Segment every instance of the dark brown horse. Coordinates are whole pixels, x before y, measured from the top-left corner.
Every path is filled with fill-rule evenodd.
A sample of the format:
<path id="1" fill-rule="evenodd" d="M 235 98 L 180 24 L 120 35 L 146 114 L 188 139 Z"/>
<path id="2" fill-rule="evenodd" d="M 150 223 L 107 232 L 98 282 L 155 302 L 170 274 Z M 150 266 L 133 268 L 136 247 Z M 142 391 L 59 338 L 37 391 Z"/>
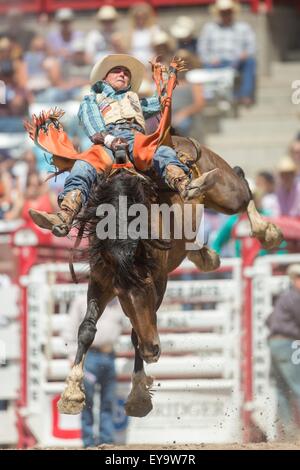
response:
<path id="1" fill-rule="evenodd" d="M 96 209 L 108 204 L 116 209 L 116 234 L 123 223 L 128 228 L 132 220 L 129 216 L 127 221 L 118 215 L 120 196 L 126 197 L 128 209 L 135 204 L 142 204 L 148 211 L 154 203 L 178 204 L 182 209 L 184 205 L 178 194 L 165 188 L 158 191 L 153 179 L 133 171 L 121 169 L 101 178 L 93 190 L 87 208 L 80 218 L 86 222 L 90 240 L 89 256 L 90 264 L 90 275 L 87 300 L 87 313 L 79 328 L 77 353 L 73 367 L 67 379 L 67 385 L 59 403 L 59 410 L 64 413 L 76 414 L 80 412 L 84 406 L 85 396 L 82 386 L 84 358 L 94 339 L 97 322 L 107 305 L 114 297 L 118 297 L 123 310 L 130 320 L 132 327 L 132 341 L 135 351 L 134 371 L 131 391 L 126 404 L 126 414 L 133 416 L 145 416 L 152 408 L 150 389 L 153 380 L 144 373 L 143 361 L 149 363 L 156 362 L 160 355 L 160 343 L 157 327 L 156 313 L 162 302 L 167 285 L 168 273 L 178 267 L 186 256 L 201 270 L 208 271 L 216 269 L 219 265 L 219 258 L 217 254 L 206 247 L 188 251 L 186 242 L 192 242 L 183 236 L 179 239 L 172 239 L 178 224 L 182 223 L 181 215 L 174 217 L 171 232 L 171 241 L 161 237 L 164 221 L 159 214 L 159 219 L 147 221 L 147 229 L 153 228 L 156 235 L 153 239 L 141 236 L 137 238 L 131 235 L 121 238 L 104 238 L 97 235 L 98 222 L 105 219 Z M 205 207 L 227 214 L 247 212 L 251 225 L 253 236 L 257 237 L 267 249 L 278 246 L 282 239 L 280 231 L 273 225 L 263 220 L 255 208 L 251 193 L 242 170 L 237 167 L 232 169 L 222 158 L 193 140 L 176 137 L 173 143 L 190 162 L 194 175 L 202 174 L 216 168 L 220 170 L 219 178 L 215 186 L 206 192 L 204 200 Z M 197 226 L 196 213 L 195 209 L 193 214 L 193 225 Z M 193 158 L 198 161 L 192 165 Z M 197 201 L 192 204 L 194 209 Z"/>

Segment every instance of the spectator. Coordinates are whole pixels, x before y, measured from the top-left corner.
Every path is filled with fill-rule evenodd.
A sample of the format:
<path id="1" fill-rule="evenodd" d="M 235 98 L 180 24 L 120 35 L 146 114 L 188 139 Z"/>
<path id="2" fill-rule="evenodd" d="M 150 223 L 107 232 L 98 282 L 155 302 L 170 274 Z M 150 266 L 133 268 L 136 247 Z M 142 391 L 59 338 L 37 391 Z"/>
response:
<path id="1" fill-rule="evenodd" d="M 246 22 L 235 21 L 234 15 L 237 11 L 237 3 L 233 0 L 217 0 L 214 7 L 215 12 L 218 16 L 218 20 L 205 25 L 199 40 L 198 47 L 198 51 L 201 61 L 206 68 L 218 68 L 231 67 L 240 73 L 241 77 L 240 87 L 236 92 L 236 97 L 240 103 L 248 106 L 253 103 L 253 99 L 255 84 L 256 65 L 255 54 L 255 34 L 251 27 Z"/>
<path id="2" fill-rule="evenodd" d="M 270 330 L 269 344 L 271 355 L 271 362 L 273 375 L 275 380 L 278 404 L 277 410 L 279 425 L 279 437 L 288 440 L 292 439 L 296 441 L 300 434 L 300 381 L 299 366 L 292 359 L 294 348 L 293 343 L 300 338 L 300 264 L 294 264 L 289 266 L 287 271 L 290 278 L 291 284 L 289 289 L 281 293 L 275 304 L 274 311 L 268 319 L 267 323 Z"/>
<path id="3" fill-rule="evenodd" d="M 262 171 L 257 174 L 256 179 L 256 194 L 263 212 L 271 216 L 276 217 L 280 215 L 280 210 L 278 198 L 275 192 L 275 179 L 272 173 L 266 171 Z"/>
<path id="4" fill-rule="evenodd" d="M 26 66 L 23 60 L 19 58 L 15 58 L 13 52 L 13 47 L 12 43 L 10 39 L 6 37 L 0 39 L 0 74 L 5 84 L 7 83 L 7 76 L 11 73 L 17 86 L 25 88 L 27 84 L 27 79 Z"/>
<path id="5" fill-rule="evenodd" d="M 30 44 L 29 50 L 24 54 L 24 60 L 26 67 L 28 78 L 27 84 L 27 88 L 35 94 L 37 94 L 47 89 L 51 84 L 48 73 L 47 68 L 47 58 L 48 52 L 46 43 L 45 39 L 41 36 L 35 36 L 32 40 Z"/>
<path id="6" fill-rule="evenodd" d="M 189 136 L 194 122 L 194 118 L 200 118 L 200 114 L 205 104 L 203 89 L 200 84 L 191 84 L 186 81 L 186 72 L 180 72 L 178 75 L 178 86 L 174 89 L 172 101 L 172 125 L 177 133 L 183 136 Z M 192 69 L 198 66 L 194 61 L 194 55 L 186 50 L 180 50 L 175 54 L 185 60 L 188 69 Z"/>
<path id="7" fill-rule="evenodd" d="M 86 396 L 86 404 L 81 416 L 82 432 L 82 438 L 84 447 L 88 447 L 106 443 L 114 443 L 113 411 L 116 399 L 116 382 L 115 359 L 114 348 L 121 332 L 124 315 L 116 301 L 107 306 L 99 321 L 97 330 L 94 341 L 87 354 L 85 361 L 85 371 L 84 384 Z M 86 295 L 75 298 L 70 308 L 70 318 L 68 322 L 68 328 L 66 331 L 66 338 L 70 359 L 74 360 L 77 344 L 76 340 L 79 326 L 85 316 L 86 310 Z M 93 427 L 94 421 L 93 409 L 96 384 L 101 386 L 100 395 L 100 411 L 99 436 L 95 436 Z"/>
<path id="8" fill-rule="evenodd" d="M 99 27 L 89 32 L 85 40 L 85 49 L 90 63 L 93 64 L 102 58 L 106 55 L 113 52 L 114 48 L 113 43 L 112 45 L 114 33 L 115 35 L 118 16 L 117 10 L 114 7 L 109 5 L 106 5 L 101 7 L 98 11 L 97 16 Z"/>
<path id="9" fill-rule="evenodd" d="M 56 11 L 55 18 L 56 21 L 59 25 L 59 29 L 52 31 L 48 34 L 47 43 L 52 55 L 59 58 L 63 61 L 68 61 L 72 53 L 72 48 L 73 44 L 78 38 L 82 38 L 83 36 L 82 32 L 77 30 L 73 30 L 74 13 L 71 9 L 67 8 L 63 8 Z"/>
<path id="10" fill-rule="evenodd" d="M 136 4 L 130 9 L 131 22 L 131 26 L 128 38 L 128 45 L 127 47 L 128 53 L 138 59 L 146 65 L 147 65 L 152 56 L 152 51 L 151 44 L 152 40 L 160 30 L 156 22 L 156 16 L 152 6 L 145 2 Z"/>
<path id="11" fill-rule="evenodd" d="M 9 53 L 10 41 L 6 38 L 2 38 L 0 41 L 0 81 L 5 82 L 3 105 L 0 101 L 0 124 L 1 132 L 24 132 L 23 120 L 28 114 L 28 108 L 31 96 L 24 86 L 21 85 L 20 74 L 19 61 L 14 61 L 10 58 Z"/>
<path id="12" fill-rule="evenodd" d="M 11 202 L 13 184 L 11 175 L 8 170 L 8 166 L 9 162 L 8 163 L 7 159 L 1 161 L 0 166 L 0 220 L 5 219 L 5 215 L 11 207 L 12 201 Z"/>
<path id="13" fill-rule="evenodd" d="M 175 54 L 175 43 L 172 37 L 164 31 L 160 30 L 152 38 L 151 43 L 152 49 L 150 55 L 151 57 L 155 56 L 159 57 L 159 61 L 168 67 Z"/>
<path id="14" fill-rule="evenodd" d="M 16 8 L 12 8 L 8 13 L 6 17 L 6 21 L 7 27 L 1 33 L 1 37 L 5 37 L 9 38 L 13 45 L 14 54 L 16 58 L 20 57 L 24 51 L 28 50 L 31 41 L 35 34 L 35 32 L 25 27 L 26 21 L 23 15 L 22 11 Z"/>
<path id="15" fill-rule="evenodd" d="M 122 33 L 120 32 L 116 32 L 112 35 L 111 40 L 111 49 L 113 53 L 118 54 L 122 54 L 127 53 L 126 44 L 124 44 L 124 37 Z"/>
<path id="16" fill-rule="evenodd" d="M 296 136 L 295 140 L 291 143 L 289 150 L 289 153 L 295 164 L 297 168 L 297 175 L 299 179 L 300 177 L 300 131 Z"/>
<path id="17" fill-rule="evenodd" d="M 69 62 L 62 65 L 61 70 L 62 78 L 62 82 L 61 87 L 65 89 L 68 93 L 68 99 L 81 99 L 81 95 L 80 95 L 82 87 L 89 85 L 89 77 L 91 69 L 90 65 L 88 63 L 87 55 L 85 49 L 85 44 L 83 39 L 79 39 L 73 42 L 72 50 Z"/>
<path id="18" fill-rule="evenodd" d="M 88 64 L 83 39 L 78 39 L 73 42 L 68 62 L 60 62 L 56 57 L 47 57 L 43 63 L 43 69 L 45 74 L 45 78 L 50 84 L 48 87 L 35 93 L 35 102 L 54 104 L 76 99 L 80 99 L 82 87 L 83 87 L 89 83 L 90 66 Z"/>
<path id="19" fill-rule="evenodd" d="M 300 181 L 297 180 L 297 168 L 293 160 L 288 156 L 281 159 L 278 165 L 279 179 L 279 183 L 277 191 L 277 195 L 279 203 L 280 210 L 280 214 L 284 216 L 289 216 L 300 217 Z"/>
<path id="20" fill-rule="evenodd" d="M 197 54 L 197 40 L 195 34 L 195 23 L 193 19 L 189 17 L 185 16 L 179 16 L 174 23 L 170 29 L 171 36 L 176 39 L 177 43 L 176 49 L 183 49 L 188 51 L 193 54 Z"/>
<path id="21" fill-rule="evenodd" d="M 43 36 L 47 34 L 47 32 L 49 29 L 50 22 L 50 18 L 48 13 L 42 12 L 36 18 L 36 22 L 35 26 L 36 34 L 40 36 L 41 35 Z"/>
<path id="22" fill-rule="evenodd" d="M 9 220 L 21 218 L 29 224 L 33 224 L 28 212 L 29 208 L 33 207 L 38 210 L 43 210 L 51 212 L 57 208 L 57 206 L 54 194 L 50 192 L 47 184 L 42 182 L 40 175 L 36 172 L 28 173 L 25 191 L 24 193 L 19 183 L 17 189 L 17 190 L 13 198 L 13 203 L 10 211 L 6 213 L 5 219 Z"/>

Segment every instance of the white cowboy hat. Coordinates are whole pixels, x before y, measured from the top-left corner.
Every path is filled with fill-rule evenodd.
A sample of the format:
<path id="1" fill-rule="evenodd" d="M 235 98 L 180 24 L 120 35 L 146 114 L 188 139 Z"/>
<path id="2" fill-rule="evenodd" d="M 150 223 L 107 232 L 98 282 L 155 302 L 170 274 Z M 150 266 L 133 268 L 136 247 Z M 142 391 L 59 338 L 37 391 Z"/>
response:
<path id="1" fill-rule="evenodd" d="M 297 172 L 297 168 L 296 165 L 293 160 L 290 156 L 284 156 L 279 162 L 277 166 L 277 170 L 281 173 L 286 173 L 286 172 L 290 173 L 291 172 Z"/>
<path id="2" fill-rule="evenodd" d="M 178 39 L 183 39 L 193 35 L 195 32 L 195 23 L 193 19 L 186 16 L 180 16 L 180 18 L 179 16 L 172 27 L 171 25 L 170 31 L 173 37 L 174 37 Z"/>
<path id="3" fill-rule="evenodd" d="M 74 13 L 72 9 L 68 8 L 60 8 L 62 9 L 58 9 L 55 15 L 55 20 L 59 22 L 70 21 L 74 20 Z"/>
<path id="4" fill-rule="evenodd" d="M 296 277 L 300 276 L 300 264 L 293 264 L 289 266 L 287 270 L 287 274 L 288 274 L 290 278 Z"/>
<path id="5" fill-rule="evenodd" d="M 137 92 L 139 89 L 145 74 L 146 70 L 144 64 L 137 59 L 129 55 L 125 54 L 111 54 L 106 56 L 95 64 L 91 72 L 90 77 L 90 81 L 93 86 L 97 81 L 103 80 L 111 69 L 115 67 L 121 66 L 126 67 L 130 71 L 131 75 L 131 91 Z"/>
<path id="6" fill-rule="evenodd" d="M 153 34 L 151 41 L 151 46 L 153 47 L 165 45 L 169 47 L 169 48 L 173 48 L 175 46 L 174 41 L 174 40 L 169 34 L 162 30 L 160 30 Z"/>
<path id="7" fill-rule="evenodd" d="M 105 5 L 99 9 L 97 13 L 97 19 L 100 21 L 113 21 L 117 19 L 118 17 L 118 13 L 116 9 L 113 6 L 109 5 Z"/>
<path id="8" fill-rule="evenodd" d="M 228 10 L 232 10 L 236 12 L 239 10 L 239 6 L 236 1 L 232 0 L 216 0 L 215 4 L 213 5 L 212 10 L 214 13 L 218 13 L 222 11 Z"/>

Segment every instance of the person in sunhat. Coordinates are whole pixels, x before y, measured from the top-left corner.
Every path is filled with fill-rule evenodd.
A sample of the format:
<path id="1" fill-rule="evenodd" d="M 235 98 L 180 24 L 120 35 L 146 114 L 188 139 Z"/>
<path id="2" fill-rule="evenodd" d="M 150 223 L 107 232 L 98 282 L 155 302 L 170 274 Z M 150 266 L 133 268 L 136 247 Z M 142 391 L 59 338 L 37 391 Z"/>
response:
<path id="1" fill-rule="evenodd" d="M 144 65 L 134 57 L 124 54 L 107 55 L 93 67 L 90 78 L 91 84 L 91 93 L 84 97 L 79 110 L 79 120 L 92 143 L 96 145 L 104 146 L 106 154 L 114 162 L 114 152 L 122 145 L 126 147 L 130 159 L 134 165 L 133 148 L 136 133 L 145 134 L 145 118 L 150 117 L 160 111 L 160 98 L 156 95 L 140 100 L 137 94 L 145 74 Z M 56 214 L 52 214 L 31 210 L 30 214 L 35 223 L 40 227 L 51 230 L 56 236 L 65 236 L 69 231 L 74 219 L 88 198 L 91 187 L 96 178 L 97 172 L 94 167 L 84 160 L 76 160 L 66 181 L 63 193 L 59 197 L 60 211 Z M 174 149 L 166 145 L 159 145 L 153 156 L 152 164 L 158 175 L 174 190 L 178 191 L 183 199 L 194 197 L 196 191 L 205 184 L 211 186 L 215 183 L 217 176 L 215 169 L 201 176 L 201 182 L 196 180 L 191 181 L 189 168 L 178 160 Z"/>
<path id="2" fill-rule="evenodd" d="M 300 356 L 299 352 L 300 342 L 300 311 L 299 307 L 300 301 L 300 263 L 289 265 L 287 272 L 290 280 L 290 287 L 282 292 L 276 301 L 273 313 L 269 317 L 267 323 L 270 331 L 269 344 L 271 354 L 272 370 L 275 381 L 277 396 L 277 424 L 279 433 L 278 437 L 287 440 L 298 440 L 300 436 Z"/>
<path id="3" fill-rule="evenodd" d="M 230 67 L 235 69 L 239 73 L 241 78 L 239 87 L 236 93 L 236 99 L 242 104 L 247 106 L 253 104 L 253 98 L 255 85 L 256 67 L 256 61 L 255 57 L 256 49 L 256 41 L 255 34 L 252 28 L 248 23 L 236 20 L 236 15 L 239 9 L 238 3 L 233 0 L 217 0 L 212 8 L 213 13 L 216 19 L 204 25 L 198 44 L 198 51 L 201 61 L 206 68 L 221 68 Z"/>
<path id="4" fill-rule="evenodd" d="M 90 63 L 95 65 L 95 62 L 100 60 L 108 54 L 114 53 L 113 41 L 114 43 L 114 37 L 117 32 L 117 28 L 119 15 L 116 9 L 110 5 L 103 5 L 98 11 L 96 16 L 98 25 L 97 29 L 92 29 L 87 35 L 85 41 L 85 49 Z"/>
<path id="5" fill-rule="evenodd" d="M 277 195 L 279 203 L 280 209 L 280 215 L 285 216 L 300 217 L 300 182 L 297 178 L 297 167 L 295 163 L 290 156 L 285 156 L 281 158 L 277 166 L 277 169 L 279 177 L 279 182 L 277 190 Z"/>

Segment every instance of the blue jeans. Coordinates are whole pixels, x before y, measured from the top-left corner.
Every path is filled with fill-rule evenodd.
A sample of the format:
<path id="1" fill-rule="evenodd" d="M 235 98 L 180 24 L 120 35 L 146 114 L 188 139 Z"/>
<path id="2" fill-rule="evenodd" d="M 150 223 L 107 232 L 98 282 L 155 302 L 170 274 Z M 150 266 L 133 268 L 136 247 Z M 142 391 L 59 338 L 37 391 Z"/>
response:
<path id="1" fill-rule="evenodd" d="M 292 355 L 295 350 L 291 347 L 294 340 L 286 338 L 270 338 L 269 345 L 271 353 L 272 367 L 272 372 L 275 379 L 278 404 L 278 417 L 282 433 L 283 432 L 288 437 L 292 438 L 296 429 L 300 430 L 299 422 L 297 425 L 297 414 L 300 418 L 300 365 L 293 364 L 292 359 Z"/>
<path id="2" fill-rule="evenodd" d="M 81 189 L 84 204 L 87 201 L 91 186 L 95 180 L 97 174 L 95 169 L 88 163 L 84 161 L 77 160 L 65 182 L 64 191 L 59 196 L 59 201 L 63 198 L 65 194 L 72 190 Z M 164 179 L 167 165 L 176 165 L 183 169 L 184 172 L 188 174 L 189 170 L 187 166 L 181 163 L 177 158 L 175 150 L 167 146 L 160 146 L 155 153 L 153 159 L 153 165 L 158 175 Z M 113 136 L 125 138 L 129 145 L 129 158 L 134 164 L 133 154 L 134 134 L 129 130 L 119 130 L 115 129 L 110 132 Z M 110 156 L 113 162 L 114 158 L 113 152 L 110 149 L 106 148 L 106 151 Z"/>
<path id="3" fill-rule="evenodd" d="M 256 69 L 256 61 L 254 57 L 249 57 L 244 60 L 234 61 L 223 60 L 220 64 L 215 65 L 209 64 L 205 64 L 205 68 L 211 69 L 216 68 L 224 68 L 229 67 L 233 68 L 238 71 L 241 75 L 241 81 L 240 88 L 236 91 L 235 96 L 237 98 L 253 98 L 255 85 Z"/>
<path id="4" fill-rule="evenodd" d="M 65 195 L 69 192 L 76 189 L 80 189 L 83 199 L 83 204 L 87 201 L 91 187 L 97 176 L 97 172 L 91 164 L 82 160 L 76 160 L 72 168 L 70 173 L 65 181 L 64 188 L 63 192 L 59 194 L 58 201 L 62 200 Z"/>
<path id="5" fill-rule="evenodd" d="M 85 362 L 85 367 L 84 384 L 86 396 L 86 404 L 81 416 L 82 434 L 83 443 L 85 447 L 97 445 L 104 443 L 114 443 L 114 437 L 113 410 L 116 398 L 116 382 L 115 361 L 114 354 L 106 354 L 92 350 L 88 352 Z M 93 428 L 94 422 L 93 410 L 95 390 L 96 384 L 100 385 L 100 420 L 99 437 L 95 437 Z"/>

